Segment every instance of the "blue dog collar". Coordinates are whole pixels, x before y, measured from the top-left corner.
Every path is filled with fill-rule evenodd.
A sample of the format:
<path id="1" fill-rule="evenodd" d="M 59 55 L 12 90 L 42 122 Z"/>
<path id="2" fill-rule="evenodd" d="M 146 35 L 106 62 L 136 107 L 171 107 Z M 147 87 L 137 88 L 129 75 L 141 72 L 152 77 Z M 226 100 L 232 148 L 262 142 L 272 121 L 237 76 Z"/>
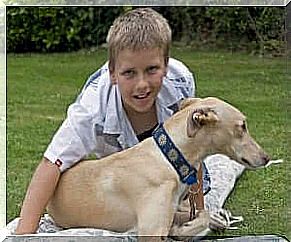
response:
<path id="1" fill-rule="evenodd" d="M 169 136 L 163 126 L 163 124 L 159 124 L 158 126 L 153 133 L 153 137 L 156 143 L 169 162 L 170 162 L 178 174 L 182 182 L 188 184 L 186 185 L 191 185 L 195 183 L 197 183 L 197 171 L 194 167 L 189 164 L 182 154 L 177 148 L 174 144 Z"/>

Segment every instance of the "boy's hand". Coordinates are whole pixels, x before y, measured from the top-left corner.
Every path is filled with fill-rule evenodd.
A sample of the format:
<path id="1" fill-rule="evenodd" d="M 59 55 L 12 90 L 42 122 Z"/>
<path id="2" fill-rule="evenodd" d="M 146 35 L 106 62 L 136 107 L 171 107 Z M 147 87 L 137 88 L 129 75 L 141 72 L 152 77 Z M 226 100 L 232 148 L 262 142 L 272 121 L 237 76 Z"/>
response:
<path id="1" fill-rule="evenodd" d="M 14 233 L 14 234 L 18 235 L 27 234 L 32 234 L 36 233 L 37 229 L 37 227 L 39 219 L 37 218 L 31 221 L 24 221 L 21 217 L 18 222 L 18 224 Z"/>

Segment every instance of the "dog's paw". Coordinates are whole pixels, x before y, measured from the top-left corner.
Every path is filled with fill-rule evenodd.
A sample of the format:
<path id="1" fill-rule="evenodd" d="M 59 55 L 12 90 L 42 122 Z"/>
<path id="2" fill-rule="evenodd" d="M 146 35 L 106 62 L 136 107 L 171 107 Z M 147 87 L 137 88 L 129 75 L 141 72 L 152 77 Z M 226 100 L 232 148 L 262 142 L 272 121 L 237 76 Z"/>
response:
<path id="1" fill-rule="evenodd" d="M 179 240 L 183 240 L 187 237 L 200 236 L 201 233 L 208 229 L 209 229 L 210 217 L 209 212 L 204 210 L 201 210 L 196 213 L 196 217 L 192 220 L 184 223 L 180 226 L 173 226 L 170 234 L 174 236 L 175 236 L 176 239 L 179 238 Z"/>
<path id="2" fill-rule="evenodd" d="M 210 224 L 210 213 L 208 211 L 204 210 L 200 210 L 196 211 L 196 216 L 193 220 L 189 221 L 183 225 L 187 226 L 191 226 L 195 227 L 200 226 L 198 227 L 208 228 Z"/>
<path id="3" fill-rule="evenodd" d="M 243 217 L 241 216 L 233 216 L 230 211 L 224 209 L 220 209 L 218 212 L 212 213 L 210 215 L 210 228 L 213 230 L 218 230 L 233 229 L 237 229 L 237 227 L 236 227 L 231 226 L 235 223 L 238 223 L 243 221 Z"/>

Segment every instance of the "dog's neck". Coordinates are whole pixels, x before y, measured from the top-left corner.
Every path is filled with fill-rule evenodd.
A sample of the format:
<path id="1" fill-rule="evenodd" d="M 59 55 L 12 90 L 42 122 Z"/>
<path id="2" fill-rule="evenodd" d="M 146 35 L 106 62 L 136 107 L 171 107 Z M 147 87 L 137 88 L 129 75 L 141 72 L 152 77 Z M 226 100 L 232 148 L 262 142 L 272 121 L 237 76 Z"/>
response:
<path id="1" fill-rule="evenodd" d="M 197 169 L 196 169 L 186 160 L 184 156 L 181 152 L 176 146 L 167 132 L 164 128 L 163 124 L 160 124 L 155 130 L 153 133 L 153 137 L 157 145 L 160 149 L 161 151 L 167 159 L 172 165 L 178 174 L 182 182 L 191 185 L 195 183 L 197 183 Z"/>
<path id="2" fill-rule="evenodd" d="M 174 127 L 167 122 L 164 123 L 164 127 L 168 135 L 169 135 L 173 142 L 183 155 L 188 162 L 197 170 L 198 170 L 201 161 L 209 155 L 210 155 L 210 153 L 208 149 L 210 147 L 206 147 L 200 144 L 203 142 L 192 138 L 189 138 L 187 134 L 186 122 L 184 121 L 180 121 L 182 122 L 176 122 L 176 124 L 180 124 Z"/>

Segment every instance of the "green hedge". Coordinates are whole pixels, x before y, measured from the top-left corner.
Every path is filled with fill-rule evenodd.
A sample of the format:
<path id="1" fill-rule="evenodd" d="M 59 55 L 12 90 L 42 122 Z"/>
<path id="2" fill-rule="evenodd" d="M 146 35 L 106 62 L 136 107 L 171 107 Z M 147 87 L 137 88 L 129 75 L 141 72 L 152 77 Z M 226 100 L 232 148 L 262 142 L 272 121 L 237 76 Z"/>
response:
<path id="1" fill-rule="evenodd" d="M 169 7 L 160 9 L 164 16 L 168 19 L 173 30 L 174 40 L 180 41 L 181 39 L 187 45 L 192 45 L 195 47 L 201 47 L 226 48 L 234 50 L 248 49 L 256 53 L 270 52 L 274 54 L 281 54 L 285 49 L 285 21 L 286 11 L 284 7 Z"/>
<path id="2" fill-rule="evenodd" d="M 107 32 L 114 19 L 123 11 L 123 7 L 7 7 L 7 48 L 8 52 L 46 51 L 46 52 L 67 51 L 71 51 L 98 45 L 105 42 Z"/>
<path id="3" fill-rule="evenodd" d="M 168 20 L 172 28 L 174 41 L 198 48 L 223 48 L 235 50 L 246 49 L 258 53 L 270 52 L 274 54 L 279 54 L 284 52 L 285 42 L 285 27 L 284 25 L 286 12 L 284 7 L 182 7 L 173 6 L 169 7 L 155 7 L 155 9 L 165 16 Z M 132 7 L 107 7 L 109 6 L 95 7 L 7 7 L 7 48 L 8 52 L 25 52 L 29 51 L 40 52 L 72 51 L 97 46 L 105 42 L 106 35 L 109 27 L 117 16 Z"/>

